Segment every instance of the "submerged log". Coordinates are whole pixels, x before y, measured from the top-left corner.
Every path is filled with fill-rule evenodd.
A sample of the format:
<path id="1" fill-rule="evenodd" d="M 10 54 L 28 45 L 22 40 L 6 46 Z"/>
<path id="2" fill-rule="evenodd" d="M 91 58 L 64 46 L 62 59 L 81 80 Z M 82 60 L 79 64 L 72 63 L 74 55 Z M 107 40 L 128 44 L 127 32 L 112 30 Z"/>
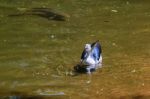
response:
<path id="1" fill-rule="evenodd" d="M 67 14 L 58 12 L 52 9 L 48 8 L 33 8 L 25 10 L 23 13 L 16 14 L 12 14 L 8 16 L 20 16 L 29 15 L 33 15 L 45 18 L 49 20 L 61 21 L 65 21 L 69 19 L 67 18 L 71 17 Z"/>

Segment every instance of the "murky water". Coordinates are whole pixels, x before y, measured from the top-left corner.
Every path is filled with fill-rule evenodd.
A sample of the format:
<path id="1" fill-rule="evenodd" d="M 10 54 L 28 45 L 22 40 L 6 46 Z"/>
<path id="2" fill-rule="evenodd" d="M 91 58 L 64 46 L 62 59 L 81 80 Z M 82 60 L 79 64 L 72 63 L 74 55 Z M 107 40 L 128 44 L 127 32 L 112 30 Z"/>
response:
<path id="1" fill-rule="evenodd" d="M 116 99 L 117 98 L 141 98 L 146 99 L 150 98 L 150 73 L 149 75 L 150 67 L 150 9 L 150 0 L 31 0 L 0 0 L 0 95 L 2 99 L 35 98 L 50 98 L 67 99 L 65 98 L 74 99 L 84 99 L 90 98 L 95 99 L 112 98 Z M 75 76 L 71 76 L 73 68 L 80 60 L 80 55 L 85 43 L 96 41 L 96 40 L 100 40 L 102 45 L 103 53 L 103 69 L 94 72 L 90 78 L 85 74 Z M 67 21 L 63 21 L 47 20 L 46 18 L 33 15 L 28 15 L 12 17 L 8 15 L 21 13 L 26 10 L 37 7 L 38 8 L 42 7 L 51 8 L 59 12 L 64 13 L 70 16 Z"/>

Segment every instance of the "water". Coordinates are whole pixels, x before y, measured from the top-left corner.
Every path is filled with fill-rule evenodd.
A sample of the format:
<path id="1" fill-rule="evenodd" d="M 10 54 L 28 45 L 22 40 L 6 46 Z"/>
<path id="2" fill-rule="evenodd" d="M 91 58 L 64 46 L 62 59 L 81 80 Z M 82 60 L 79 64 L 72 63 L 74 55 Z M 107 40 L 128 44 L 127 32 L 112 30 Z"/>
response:
<path id="1" fill-rule="evenodd" d="M 150 77 L 149 73 L 150 57 L 150 46 L 149 31 L 150 23 L 149 0 L 76 0 L 34 0 L 30 1 L 26 0 L 0 0 L 0 96 L 5 99 L 18 98 L 38 98 L 60 98 L 64 99 L 68 98 L 77 99 L 93 98 L 91 99 L 108 98 L 146 98 L 150 97 Z M 100 40 L 103 52 L 103 69 L 93 73 L 91 79 L 85 74 L 74 76 L 72 74 L 73 66 L 77 64 L 80 60 L 80 55 L 85 43 L 97 41 L 95 40 Z M 27 9 L 35 8 L 36 7 L 46 7 L 51 8 L 59 12 L 65 13 L 71 17 L 66 21 L 62 21 L 48 20 L 42 17 L 29 15 L 14 17 L 10 17 L 7 15 L 21 13 Z"/>

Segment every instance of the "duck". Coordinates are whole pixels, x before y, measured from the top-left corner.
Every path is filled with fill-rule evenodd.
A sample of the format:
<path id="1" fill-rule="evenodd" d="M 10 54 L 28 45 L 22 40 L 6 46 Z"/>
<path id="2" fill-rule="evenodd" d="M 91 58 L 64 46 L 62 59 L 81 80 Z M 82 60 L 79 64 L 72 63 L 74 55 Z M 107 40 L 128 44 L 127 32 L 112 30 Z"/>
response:
<path id="1" fill-rule="evenodd" d="M 99 68 L 102 68 L 102 52 L 101 45 L 99 41 L 99 40 L 95 42 L 94 42 L 90 44 L 91 43 L 85 44 L 85 45 L 84 49 L 81 55 L 80 67 L 81 66 L 85 66 L 86 72 L 89 74 L 91 74 L 92 71 L 94 71 Z"/>

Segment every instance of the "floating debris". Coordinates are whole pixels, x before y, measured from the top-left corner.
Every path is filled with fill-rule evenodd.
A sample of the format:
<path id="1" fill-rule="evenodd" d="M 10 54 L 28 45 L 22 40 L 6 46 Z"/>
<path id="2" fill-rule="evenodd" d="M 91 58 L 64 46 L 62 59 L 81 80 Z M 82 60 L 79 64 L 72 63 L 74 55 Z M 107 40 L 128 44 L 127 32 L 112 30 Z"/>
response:
<path id="1" fill-rule="evenodd" d="M 91 82 L 90 80 L 85 83 L 89 84 L 91 83 Z"/>
<path id="2" fill-rule="evenodd" d="M 119 11 L 115 10 L 111 10 L 111 12 L 117 13 Z"/>
<path id="3" fill-rule="evenodd" d="M 135 73 L 137 71 L 134 69 L 130 72 Z"/>
<path id="4" fill-rule="evenodd" d="M 117 46 L 117 44 L 113 42 L 112 45 L 113 46 Z"/>
<path id="5" fill-rule="evenodd" d="M 54 39 L 56 37 L 53 35 L 51 35 L 51 38 Z"/>

